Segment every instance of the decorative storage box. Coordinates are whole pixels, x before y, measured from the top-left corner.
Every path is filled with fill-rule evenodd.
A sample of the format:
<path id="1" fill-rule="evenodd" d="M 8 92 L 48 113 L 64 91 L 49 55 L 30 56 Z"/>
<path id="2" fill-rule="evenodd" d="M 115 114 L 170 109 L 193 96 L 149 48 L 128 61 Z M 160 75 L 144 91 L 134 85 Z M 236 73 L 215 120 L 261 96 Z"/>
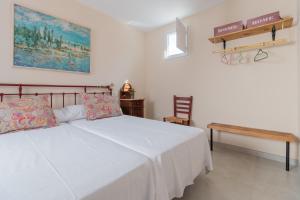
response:
<path id="1" fill-rule="evenodd" d="M 242 20 L 237 22 L 236 22 L 220 26 L 214 28 L 214 36 L 218 36 L 228 34 L 228 33 L 240 31 L 244 29 L 243 21 Z"/>

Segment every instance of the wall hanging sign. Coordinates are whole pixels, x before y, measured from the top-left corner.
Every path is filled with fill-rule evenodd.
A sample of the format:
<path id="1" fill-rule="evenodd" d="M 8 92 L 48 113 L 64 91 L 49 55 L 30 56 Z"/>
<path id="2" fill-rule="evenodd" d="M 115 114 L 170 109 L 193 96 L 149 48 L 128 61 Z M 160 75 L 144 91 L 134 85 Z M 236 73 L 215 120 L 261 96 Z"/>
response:
<path id="1" fill-rule="evenodd" d="M 64 20 L 41 13 L 15 4 L 14 7 L 14 55 L 13 59 L 14 65 L 18 67 L 35 68 L 75 72 L 90 73 L 90 29 L 74 24 Z"/>
<path id="2" fill-rule="evenodd" d="M 247 28 L 257 27 L 260 26 L 271 23 L 276 22 L 281 20 L 280 13 L 278 10 L 277 12 L 275 12 L 261 16 L 255 18 L 249 19 L 247 21 Z"/>
<path id="3" fill-rule="evenodd" d="M 241 21 L 239 21 L 232 23 L 220 26 L 214 28 L 214 36 L 218 36 L 223 35 L 230 33 L 239 31 L 243 30 L 244 27 L 242 19 Z"/>

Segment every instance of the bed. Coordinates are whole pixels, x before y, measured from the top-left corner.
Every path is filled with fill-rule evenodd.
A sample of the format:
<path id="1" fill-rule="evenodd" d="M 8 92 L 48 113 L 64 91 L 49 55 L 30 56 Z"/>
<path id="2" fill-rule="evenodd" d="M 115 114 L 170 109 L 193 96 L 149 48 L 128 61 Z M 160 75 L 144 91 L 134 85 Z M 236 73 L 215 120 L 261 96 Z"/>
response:
<path id="1" fill-rule="evenodd" d="M 201 129 L 127 116 L 115 117 L 92 121 L 88 121 L 84 119 L 63 123 L 56 127 L 51 128 L 30 130 L 0 135 L 0 199 L 21 200 L 38 200 L 42 199 L 49 200 L 63 199 L 68 200 L 112 200 L 167 200 L 182 196 L 186 186 L 193 184 L 194 179 L 202 173 L 213 170 L 212 163 L 207 137 Z M 16 84 L 0 84 L 0 86 L 12 88 L 10 93 L 5 93 L 0 89 L 0 97 L 1 103 L 5 98 L 30 96 L 49 95 L 51 107 L 53 107 L 58 97 L 62 100 L 62 108 L 68 102 L 75 105 L 79 102 L 79 94 L 83 92 L 89 94 L 112 94 L 112 86 L 50 85 Z M 38 93 L 31 88 L 43 88 L 42 92 Z M 57 92 L 49 91 L 49 88 L 56 88 Z M 16 87 L 18 92 L 13 92 Z"/>
<path id="2" fill-rule="evenodd" d="M 153 172 L 151 164 L 147 158 L 136 153 L 115 143 L 66 124 L 61 125 L 53 128 L 24 131 L 8 134 L 0 135 L 0 199 L 7 200 L 73 200 L 81 199 L 88 200 L 156 200 L 153 176 Z"/>
<path id="3" fill-rule="evenodd" d="M 202 172 L 211 171 L 213 168 L 207 137 L 202 129 L 189 127 L 179 125 L 123 115 L 123 116 L 92 121 L 80 120 L 69 123 L 73 126 L 107 139 L 148 157 L 153 163 L 155 167 L 156 181 L 157 189 L 163 197 L 167 192 L 168 200 L 177 197 L 182 197 L 185 187 L 192 184 L 195 178 Z"/>

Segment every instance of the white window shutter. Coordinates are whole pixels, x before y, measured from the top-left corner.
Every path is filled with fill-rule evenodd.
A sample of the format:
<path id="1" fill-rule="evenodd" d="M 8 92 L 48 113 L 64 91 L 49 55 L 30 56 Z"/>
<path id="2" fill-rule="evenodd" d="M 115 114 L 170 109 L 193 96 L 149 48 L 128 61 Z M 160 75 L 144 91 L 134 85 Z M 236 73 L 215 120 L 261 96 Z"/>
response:
<path id="1" fill-rule="evenodd" d="M 187 52 L 187 29 L 183 23 L 177 18 L 176 21 L 176 27 L 177 43 L 177 48 L 184 52 Z"/>

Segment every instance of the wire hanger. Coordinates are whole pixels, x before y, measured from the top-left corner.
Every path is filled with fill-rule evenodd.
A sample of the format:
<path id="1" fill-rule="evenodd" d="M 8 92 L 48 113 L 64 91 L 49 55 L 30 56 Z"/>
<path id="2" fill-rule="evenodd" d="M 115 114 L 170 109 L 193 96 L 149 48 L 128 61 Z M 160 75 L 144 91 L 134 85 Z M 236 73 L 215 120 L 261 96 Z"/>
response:
<path id="1" fill-rule="evenodd" d="M 240 52 L 238 58 L 239 65 L 240 64 L 245 64 L 246 62 L 246 60 L 242 53 L 243 52 Z"/>
<path id="2" fill-rule="evenodd" d="M 229 61 L 225 52 L 221 59 L 221 62 L 225 64 L 230 64 L 230 59 Z M 227 41 L 223 40 L 223 49 L 226 50 L 226 42 Z"/>
<path id="3" fill-rule="evenodd" d="M 267 52 L 262 50 L 263 49 L 259 49 L 255 57 L 254 58 L 254 62 L 257 62 L 268 58 L 269 56 Z"/>
<path id="4" fill-rule="evenodd" d="M 221 62 L 225 64 L 229 64 L 230 62 L 228 59 L 226 54 L 224 54 L 221 59 Z"/>
<path id="5" fill-rule="evenodd" d="M 234 54 L 230 54 L 230 58 L 229 63 L 231 65 L 235 64 L 235 58 Z"/>

